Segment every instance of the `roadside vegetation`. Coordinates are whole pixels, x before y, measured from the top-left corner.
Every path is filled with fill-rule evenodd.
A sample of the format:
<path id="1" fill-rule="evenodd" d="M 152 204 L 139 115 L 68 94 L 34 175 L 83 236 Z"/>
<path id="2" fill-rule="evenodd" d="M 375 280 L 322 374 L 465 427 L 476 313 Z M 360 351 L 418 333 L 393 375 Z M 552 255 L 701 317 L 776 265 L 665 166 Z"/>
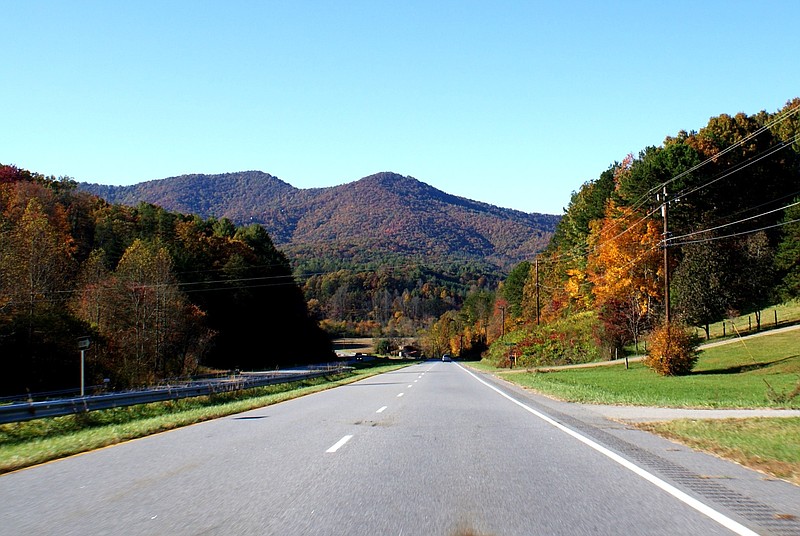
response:
<path id="1" fill-rule="evenodd" d="M 800 381 L 800 329 L 761 337 L 747 339 L 703 350 L 693 371 L 689 375 L 663 377 L 641 363 L 631 363 L 627 370 L 624 364 L 563 370 L 504 372 L 503 378 L 547 395 L 572 402 L 692 408 L 800 408 L 800 395 L 791 396 Z"/>
<path id="2" fill-rule="evenodd" d="M 61 417 L 39 419 L 25 422 L 0 425 L 0 474 L 76 454 L 173 429 L 270 405 L 353 382 L 372 376 L 407 366 L 410 362 L 400 363 L 383 359 L 361 365 L 351 372 L 328 377 L 311 379 L 235 392 L 171 401 L 139 405 Z"/>
<path id="3" fill-rule="evenodd" d="M 771 475 L 791 481 L 800 486 L 800 444 L 797 440 L 800 435 L 800 418 L 749 418 L 747 419 L 697 420 L 683 419 L 669 422 L 647 423 L 636 425 L 640 428 L 656 433 L 694 448 L 709 452 Z"/>
<path id="4" fill-rule="evenodd" d="M 800 329 L 737 341 L 703 350 L 692 373 L 685 376 L 662 376 L 641 363 L 633 363 L 627 370 L 624 364 L 562 370 L 513 372 L 494 367 L 485 361 L 475 365 L 483 370 L 501 372 L 503 378 L 546 395 L 574 402 L 603 404 L 639 405 L 684 408 L 785 408 L 800 409 Z M 734 461 L 741 464 L 800 485 L 800 417 L 709 420 L 684 419 L 657 423 L 635 423 L 637 427 Z"/>

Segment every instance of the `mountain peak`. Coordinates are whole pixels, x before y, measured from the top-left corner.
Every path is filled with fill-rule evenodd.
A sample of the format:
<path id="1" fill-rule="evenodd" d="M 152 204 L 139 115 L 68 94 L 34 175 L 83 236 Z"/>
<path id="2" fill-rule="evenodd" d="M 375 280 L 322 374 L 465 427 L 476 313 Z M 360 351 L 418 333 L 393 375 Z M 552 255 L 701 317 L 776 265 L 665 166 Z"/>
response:
<path id="1" fill-rule="evenodd" d="M 291 253 L 302 255 L 370 259 L 392 252 L 437 260 L 449 258 L 486 260 L 504 268 L 532 256 L 546 245 L 559 220 L 558 216 L 525 213 L 447 194 L 413 177 L 390 172 L 375 173 L 354 182 L 329 188 L 298 189 L 268 174 L 257 171 L 212 175 L 186 175 L 148 182 L 128 187 L 105 187 L 81 184 L 82 188 L 114 202 L 132 205 L 142 201 L 160 205 L 169 210 L 197 214 L 203 217 L 226 217 L 237 223 L 261 223 L 276 243 Z"/>

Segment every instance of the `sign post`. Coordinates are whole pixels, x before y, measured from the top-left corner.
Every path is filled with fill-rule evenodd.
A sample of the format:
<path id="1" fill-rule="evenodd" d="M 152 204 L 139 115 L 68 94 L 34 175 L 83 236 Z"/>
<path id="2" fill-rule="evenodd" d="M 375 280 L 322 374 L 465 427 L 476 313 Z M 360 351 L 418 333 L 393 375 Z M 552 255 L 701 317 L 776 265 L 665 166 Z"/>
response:
<path id="1" fill-rule="evenodd" d="M 85 351 L 90 348 L 91 344 L 91 339 L 87 336 L 82 337 L 78 338 L 78 347 L 80 351 L 81 355 L 80 362 L 80 396 L 83 397 L 85 396 Z"/>

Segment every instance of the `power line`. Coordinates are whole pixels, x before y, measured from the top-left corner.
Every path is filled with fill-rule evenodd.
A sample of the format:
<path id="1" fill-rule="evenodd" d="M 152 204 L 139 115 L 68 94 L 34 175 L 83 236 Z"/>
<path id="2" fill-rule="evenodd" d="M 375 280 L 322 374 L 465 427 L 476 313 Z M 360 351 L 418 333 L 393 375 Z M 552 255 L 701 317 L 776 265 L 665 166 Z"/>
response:
<path id="1" fill-rule="evenodd" d="M 668 242 L 672 240 L 677 240 L 717 230 L 734 225 L 755 219 L 777 212 L 779 212 L 795 206 L 800 205 L 800 201 L 799 201 L 780 208 L 769 211 L 753 216 L 711 228 L 693 232 L 678 236 L 667 238 L 664 242 Z"/>
<path id="2" fill-rule="evenodd" d="M 713 237 L 671 244 L 671 246 L 680 246 L 692 244 L 702 243 L 719 240 L 752 234 L 762 231 L 780 227 L 794 223 L 800 222 L 800 218 L 792 220 L 778 223 L 773 225 L 765 226 L 760 228 L 731 234 L 723 236 Z"/>
<path id="3" fill-rule="evenodd" d="M 800 111 L 800 105 L 780 114 L 770 122 L 745 137 L 739 141 L 729 146 L 689 169 L 682 172 L 661 184 L 650 189 L 645 195 L 652 195 L 670 184 L 685 176 L 718 159 L 722 156 L 746 143 L 779 123 L 784 121 L 799 111 Z"/>
<path id="4" fill-rule="evenodd" d="M 675 194 L 675 199 L 680 199 L 688 196 L 713 184 L 738 172 L 790 146 L 796 141 L 800 140 L 800 133 L 788 142 L 783 142 L 765 151 L 745 162 L 741 163 L 725 172 L 721 175 L 711 180 L 704 184 L 698 186 L 687 192 Z"/>
<path id="5" fill-rule="evenodd" d="M 773 120 L 749 135 L 689 169 L 682 172 L 657 186 L 652 188 L 638 199 L 631 207 L 632 212 L 637 210 L 652 194 L 688 174 L 716 160 L 721 156 L 735 149 L 800 111 L 800 105 L 779 115 Z M 687 192 L 673 195 L 676 200 L 683 198 L 711 185 L 740 171 L 790 146 L 800 139 L 800 133 L 790 140 L 779 144 L 751 158 L 746 162 L 735 165 L 721 175 L 702 185 L 698 186 Z M 661 206 L 652 210 L 639 220 L 615 236 L 595 245 L 592 251 L 597 251 L 606 244 L 619 238 L 643 222 L 659 210 Z M 542 259 L 543 262 L 557 263 L 561 260 L 576 260 L 581 255 L 577 252 L 569 256 L 557 255 L 548 259 Z M 621 222 L 614 224 L 611 229 L 624 223 L 620 217 Z M 584 255 L 588 256 L 591 252 L 587 251 Z"/>

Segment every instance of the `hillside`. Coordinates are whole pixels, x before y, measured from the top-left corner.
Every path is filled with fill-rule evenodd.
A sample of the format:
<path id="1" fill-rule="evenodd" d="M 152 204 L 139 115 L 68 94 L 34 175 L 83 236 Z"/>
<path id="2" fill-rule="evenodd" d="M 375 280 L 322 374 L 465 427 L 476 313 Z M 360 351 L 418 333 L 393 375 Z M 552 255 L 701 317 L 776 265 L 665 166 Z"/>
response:
<path id="1" fill-rule="evenodd" d="M 81 183 L 80 188 L 100 196 L 111 202 L 134 205 L 142 201 L 159 205 L 169 210 L 197 214 L 203 217 L 226 217 L 237 223 L 261 223 L 278 246 L 300 256 L 330 255 L 362 262 L 373 260 L 389 253 L 432 259 L 480 259 L 505 269 L 523 259 L 528 259 L 547 244 L 560 218 L 552 215 L 528 214 L 450 195 L 413 178 L 387 172 L 375 174 L 354 182 L 330 188 L 298 189 L 268 174 L 256 171 L 214 175 L 187 175 L 120 187 Z"/>

